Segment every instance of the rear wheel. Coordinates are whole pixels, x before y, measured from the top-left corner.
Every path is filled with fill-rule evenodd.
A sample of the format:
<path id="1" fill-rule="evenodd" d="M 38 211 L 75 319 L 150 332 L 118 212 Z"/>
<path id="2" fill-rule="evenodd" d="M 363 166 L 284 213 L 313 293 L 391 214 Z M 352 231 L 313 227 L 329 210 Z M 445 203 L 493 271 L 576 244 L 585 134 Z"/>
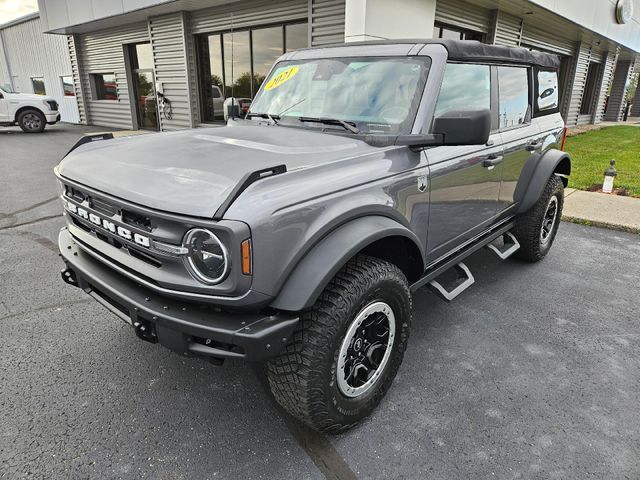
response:
<path id="1" fill-rule="evenodd" d="M 38 133 L 42 132 L 45 128 L 46 124 L 46 120 L 43 114 L 36 110 L 26 110 L 21 112 L 18 116 L 18 124 L 23 131 L 27 133 Z"/>
<path id="2" fill-rule="evenodd" d="M 548 181 L 541 196 L 531 209 L 517 219 L 513 232 L 521 247 L 516 253 L 518 257 L 530 262 L 536 262 L 544 258 L 550 249 L 557 233 L 562 214 L 564 195 L 564 185 L 560 177 L 553 175 Z"/>
<path id="3" fill-rule="evenodd" d="M 325 289 L 311 311 L 304 313 L 292 340 L 279 356 L 267 363 L 267 375 L 270 387 L 278 403 L 294 416 L 314 429 L 334 433 L 346 430 L 370 414 L 381 401 L 391 384 L 402 361 L 411 326 L 411 298 L 406 278 L 396 266 L 373 257 L 357 256 L 340 271 Z"/>

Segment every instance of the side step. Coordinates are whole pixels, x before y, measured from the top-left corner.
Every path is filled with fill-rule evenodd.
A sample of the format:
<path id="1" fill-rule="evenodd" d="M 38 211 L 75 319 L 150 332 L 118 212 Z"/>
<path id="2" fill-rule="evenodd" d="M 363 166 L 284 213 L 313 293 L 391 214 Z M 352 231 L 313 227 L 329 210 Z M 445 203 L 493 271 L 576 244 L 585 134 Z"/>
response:
<path id="1" fill-rule="evenodd" d="M 457 278 L 450 284 L 451 289 L 447 290 L 440 282 L 435 279 L 431 280 L 429 284 L 434 290 L 437 293 L 444 299 L 450 302 L 458 296 L 468 288 L 475 283 L 475 279 L 469 269 L 464 263 L 460 262 L 453 267 L 457 274 Z"/>
<path id="2" fill-rule="evenodd" d="M 500 259 L 505 260 L 508 258 L 520 248 L 520 244 L 514 236 L 510 231 L 508 231 L 502 235 L 503 243 L 501 247 L 496 245 L 494 242 L 488 243 L 486 247 L 495 253 Z"/>

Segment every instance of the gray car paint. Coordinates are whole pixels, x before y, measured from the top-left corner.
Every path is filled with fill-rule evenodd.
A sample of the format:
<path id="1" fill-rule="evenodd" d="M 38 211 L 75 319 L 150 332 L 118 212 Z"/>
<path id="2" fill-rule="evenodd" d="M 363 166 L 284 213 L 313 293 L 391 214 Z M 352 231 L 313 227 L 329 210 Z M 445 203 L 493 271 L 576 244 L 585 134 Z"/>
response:
<path id="1" fill-rule="evenodd" d="M 423 259 L 421 270 L 495 221 L 513 214 L 517 203 L 510 206 L 498 205 L 502 181 L 501 169 L 488 173 L 482 185 L 469 181 L 481 168 L 481 159 L 488 154 L 487 147 L 439 147 L 416 153 L 405 146 L 374 147 L 354 137 L 321 133 L 320 129 L 304 130 L 252 121 L 217 129 L 158 134 L 112 141 L 81 147 L 66 158 L 59 167 L 60 174 L 110 195 L 162 211 L 210 219 L 227 194 L 247 172 L 280 164 L 287 165 L 288 172 L 254 182 L 233 202 L 224 215 L 225 219 L 239 221 L 249 226 L 252 238 L 254 274 L 250 289 L 263 298 L 275 298 L 304 257 L 337 228 L 357 218 L 372 215 L 389 218 L 411 235 Z M 409 43 L 399 45 L 334 47 L 294 52 L 283 56 L 283 60 L 337 56 L 368 56 L 416 54 L 431 56 L 432 64 L 412 132 L 428 131 L 446 62 L 446 50 L 440 45 L 419 45 Z M 563 125 L 559 114 L 532 119 L 542 138 L 553 137 L 556 143 L 545 143 L 544 151 L 556 147 Z M 333 270 L 345 259 L 336 251 L 325 259 Z M 426 176 L 431 185 L 424 192 L 418 187 Z M 220 286 L 208 287 L 212 295 L 220 294 Z M 502 150 L 501 138 L 493 149 Z M 287 303 L 275 301 L 282 308 L 287 308 Z M 454 179 L 454 189 L 448 182 L 447 177 Z M 358 243 L 356 237 L 344 242 Z"/>

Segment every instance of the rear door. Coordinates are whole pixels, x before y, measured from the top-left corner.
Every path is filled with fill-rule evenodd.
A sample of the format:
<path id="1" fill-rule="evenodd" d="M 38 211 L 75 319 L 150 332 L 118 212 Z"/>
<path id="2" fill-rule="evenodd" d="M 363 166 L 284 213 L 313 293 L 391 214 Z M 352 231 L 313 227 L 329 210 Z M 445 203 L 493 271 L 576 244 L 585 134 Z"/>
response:
<path id="1" fill-rule="evenodd" d="M 468 240 L 491 224 L 498 211 L 498 200 L 502 175 L 502 143 L 499 133 L 493 131 L 486 145 L 436 147 L 426 150 L 430 171 L 431 191 L 428 236 L 428 261 L 433 260 Z M 492 82 L 491 69 L 488 65 L 476 64 L 449 63 L 446 68 L 435 112 L 435 117 L 450 110 L 496 109 L 496 100 L 491 88 Z"/>
<path id="2" fill-rule="evenodd" d="M 532 154 L 540 153 L 542 146 L 541 135 L 537 126 L 532 122 L 531 69 L 523 66 L 496 66 L 498 87 L 499 109 L 499 123 L 498 127 L 502 137 L 504 152 L 504 161 L 499 198 L 499 211 L 502 212 L 516 205 L 514 196 L 517 184 L 525 164 Z"/>

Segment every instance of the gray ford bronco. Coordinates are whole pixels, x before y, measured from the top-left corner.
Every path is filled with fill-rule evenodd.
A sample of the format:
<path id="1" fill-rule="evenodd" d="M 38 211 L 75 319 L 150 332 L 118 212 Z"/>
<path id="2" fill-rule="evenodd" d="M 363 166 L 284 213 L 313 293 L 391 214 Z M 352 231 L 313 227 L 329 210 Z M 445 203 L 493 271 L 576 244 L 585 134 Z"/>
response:
<path id="1" fill-rule="evenodd" d="M 512 254 L 533 263 L 548 253 L 558 229 L 571 159 L 561 150 L 566 130 L 559 112 L 557 57 L 547 54 L 469 41 L 412 40 L 353 44 L 294 51 L 279 58 L 257 94 L 245 118 L 231 120 L 227 126 L 96 141 L 111 136 L 85 137 L 56 167 L 67 222 L 58 239 L 65 266 L 61 276 L 66 283 L 80 288 L 130 325 L 139 338 L 165 346 L 182 354 L 207 358 L 217 364 L 228 358 L 264 362 L 271 391 L 283 408 L 313 428 L 328 432 L 344 431 L 371 413 L 390 387 L 402 361 L 412 324 L 412 295 L 425 285 L 450 301 L 475 282 L 463 259 L 485 246 L 504 259 Z"/>

